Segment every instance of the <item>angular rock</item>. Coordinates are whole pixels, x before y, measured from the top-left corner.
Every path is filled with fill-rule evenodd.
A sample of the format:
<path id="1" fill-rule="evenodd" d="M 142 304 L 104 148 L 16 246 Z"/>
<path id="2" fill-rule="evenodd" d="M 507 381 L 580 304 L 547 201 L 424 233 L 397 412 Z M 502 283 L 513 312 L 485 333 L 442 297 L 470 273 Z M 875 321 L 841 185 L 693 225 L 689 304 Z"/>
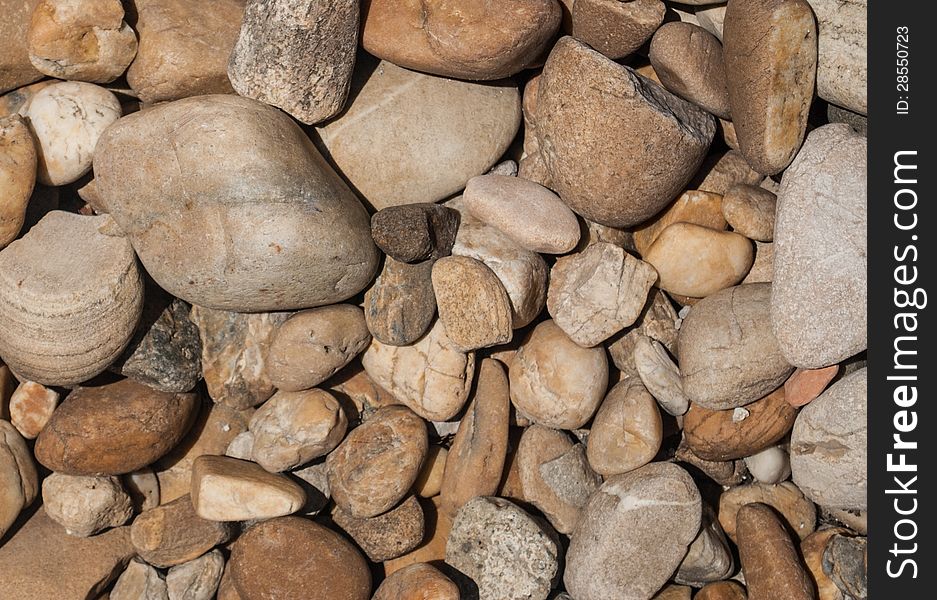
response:
<path id="1" fill-rule="evenodd" d="M 234 89 L 239 94 L 280 108 L 303 123 L 312 124 L 327 120 L 341 111 L 348 95 L 357 46 L 359 22 L 359 3 L 335 1 L 310 3 L 306 0 L 251 0 L 247 2 L 238 40 L 233 48 L 228 66 L 228 76 Z"/>
<path id="2" fill-rule="evenodd" d="M 779 192 L 775 238 L 774 281 L 772 288 L 771 319 L 782 353 L 796 366 L 806 368 L 826 367 L 866 349 L 867 306 L 864 301 L 867 291 L 867 224 L 866 139 L 844 124 L 831 124 L 812 131 L 795 161 L 785 172 Z"/>
<path id="3" fill-rule="evenodd" d="M 24 381 L 18 385 L 9 400 L 10 421 L 25 439 L 35 439 L 46 425 L 59 402 L 60 394 L 55 390 L 31 381 Z"/>
<path id="4" fill-rule="evenodd" d="M 198 516 L 209 521 L 244 521 L 254 519 L 268 519 L 291 514 L 300 510 L 306 502 L 306 494 L 300 486 L 286 476 L 270 473 L 254 463 L 222 456 L 203 455 L 194 460 L 192 469 L 191 502 Z"/>
<path id="5" fill-rule="evenodd" d="M 196 512 L 190 497 L 187 495 L 173 501 L 143 512 L 134 521 L 131 528 L 131 540 L 139 556 L 154 566 L 164 568 L 182 564 L 197 558 L 210 550 L 215 546 L 225 543 L 233 537 L 235 530 L 231 524 L 203 519 Z"/>
<path id="6" fill-rule="evenodd" d="M 663 86 L 673 93 L 699 106 L 717 117 L 729 119 L 730 111 L 722 45 L 717 37 L 699 26 L 688 23 L 671 22 L 664 25 L 655 32 L 650 46 L 649 59 Z"/>
<path id="7" fill-rule="evenodd" d="M 508 294 L 497 275 L 480 260 L 464 256 L 448 256 L 440 259 L 434 263 L 431 276 L 440 320 L 445 327 L 447 336 L 457 350 L 465 352 L 506 343 L 510 341 L 513 335 L 511 306 Z"/>
<path id="8" fill-rule="evenodd" d="M 802 407 L 815 399 L 825 390 L 827 386 L 838 374 L 840 370 L 840 366 L 837 364 L 818 369 L 796 369 L 784 384 L 786 400 L 794 407 Z"/>
<path id="9" fill-rule="evenodd" d="M 634 361 L 638 376 L 647 390 L 658 402 L 661 407 L 670 415 L 677 416 L 685 414 L 689 407 L 689 401 L 683 389 L 683 384 L 679 368 L 673 361 L 667 351 L 661 343 L 639 333 L 634 349 Z"/>
<path id="10" fill-rule="evenodd" d="M 197 558 L 170 568 L 166 577 L 166 582 L 169 600 L 212 600 L 219 585 L 224 569 L 225 561 L 220 551 L 215 549 Z"/>
<path id="11" fill-rule="evenodd" d="M 422 542 L 424 534 L 424 520 L 422 508 L 415 496 L 410 496 L 396 507 L 381 515 L 368 518 L 356 518 L 336 504 L 332 512 L 332 518 L 335 524 L 348 534 L 364 552 L 371 561 L 376 563 L 396 558 L 414 549 Z"/>
<path id="12" fill-rule="evenodd" d="M 460 600 L 459 587 L 434 567 L 426 563 L 417 563 L 399 570 L 387 577 L 376 590 L 372 600 Z"/>
<path id="13" fill-rule="evenodd" d="M 628 378 L 613 387 L 609 392 L 596 415 L 589 435 L 587 456 L 593 469 L 605 477 L 632 471 L 650 462 L 660 449 L 663 437 L 663 427 L 659 409 L 654 399 L 637 378 Z"/>
<path id="14" fill-rule="evenodd" d="M 633 376 L 638 375 L 634 358 L 634 349 L 641 334 L 661 343 L 668 351 L 675 354 L 678 334 L 678 327 L 682 321 L 675 310 L 671 301 L 664 292 L 659 289 L 652 289 L 640 316 L 633 326 L 622 336 L 614 338 L 607 346 L 609 353 L 616 367 L 624 373 Z"/>
<path id="15" fill-rule="evenodd" d="M 0 199 L 0 250 L 16 238 L 24 225 L 27 207 L 35 184 L 37 168 L 37 156 L 34 142 L 26 121 L 19 115 L 0 118 Z"/>
<path id="16" fill-rule="evenodd" d="M 753 170 L 741 153 L 736 150 L 730 150 L 724 154 L 720 155 L 716 154 L 710 156 L 703 165 L 695 177 L 691 185 L 697 189 L 716 193 L 721 195 L 726 193 L 729 188 L 738 183 L 744 183 L 752 185 L 756 185 L 764 179 L 763 175 Z"/>
<path id="17" fill-rule="evenodd" d="M 615 60 L 628 56 L 640 48 L 654 33 L 664 20 L 666 8 L 665 4 L 659 0 L 638 0 L 627 2 L 622 2 L 615 0 L 576 0 L 572 5 L 572 36 L 609 58 Z"/>
<path id="18" fill-rule="evenodd" d="M 395 260 L 408 263 L 418 262 L 431 258 L 441 258 L 450 254 L 459 227 L 460 215 L 458 211 L 432 203 L 420 203 L 389 207 L 375 213 L 371 219 L 371 235 L 378 247 Z"/>
<path id="19" fill-rule="evenodd" d="M 4 481 L 0 489 L 0 540 L 16 520 L 22 509 L 29 506 L 39 493 L 39 482 L 33 457 L 25 441 L 9 422 L 0 420 L 0 480 Z"/>
<path id="20" fill-rule="evenodd" d="M 49 517 L 64 527 L 69 535 L 81 537 L 89 537 L 103 530 L 125 524 L 133 514 L 133 506 L 129 495 L 124 491 L 118 478 L 114 477 L 92 477 L 67 475 L 59 473 L 53 473 L 42 482 L 43 507 Z"/>
<path id="21" fill-rule="evenodd" d="M 168 592 L 166 582 L 158 571 L 150 565 L 138 559 L 133 559 L 117 580 L 109 595 L 110 600 L 168 600 Z"/>
<path id="22" fill-rule="evenodd" d="M 781 597 L 792 600 L 813 600 L 815 596 L 813 585 L 784 526 L 770 507 L 760 503 L 753 503 L 741 508 L 739 512 L 739 552 L 750 600 L 765 600 Z"/>
<path id="23" fill-rule="evenodd" d="M 736 570 L 735 560 L 725 535 L 714 512 L 708 505 L 703 505 L 702 529 L 690 546 L 686 555 L 680 565 L 674 578 L 675 582 L 696 587 L 701 587 L 707 583 L 725 579 L 731 576 Z"/>
<path id="24" fill-rule="evenodd" d="M 868 583 L 867 579 L 868 567 L 867 538 L 839 535 L 833 535 L 823 555 L 823 570 L 843 593 L 850 597 L 864 600 L 868 598 Z"/>
<path id="25" fill-rule="evenodd" d="M 803 557 L 803 561 L 818 592 L 818 600 L 845 600 L 842 592 L 836 584 L 824 571 L 824 553 L 831 539 L 835 536 L 848 533 L 847 529 L 839 527 L 829 527 L 815 532 L 801 541 L 800 546 L 800 553 Z"/>

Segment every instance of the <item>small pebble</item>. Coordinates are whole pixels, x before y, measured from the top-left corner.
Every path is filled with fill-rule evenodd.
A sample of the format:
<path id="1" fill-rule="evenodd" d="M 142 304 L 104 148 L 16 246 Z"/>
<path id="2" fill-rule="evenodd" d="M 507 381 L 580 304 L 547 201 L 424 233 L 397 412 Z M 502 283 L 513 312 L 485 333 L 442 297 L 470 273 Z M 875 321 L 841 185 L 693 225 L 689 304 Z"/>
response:
<path id="1" fill-rule="evenodd" d="M 150 564 L 162 568 L 179 565 L 195 559 L 217 546 L 231 540 L 236 530 L 231 524 L 203 519 L 197 514 L 191 499 L 188 495 L 143 512 L 135 518 L 130 529 L 130 535 L 133 545 L 139 556 Z"/>
<path id="2" fill-rule="evenodd" d="M 439 259 L 433 266 L 431 276 L 440 320 L 446 329 L 446 334 L 457 349 L 467 352 L 482 348 L 504 344 L 511 341 L 513 335 L 511 306 L 508 294 L 497 275 L 481 261 L 466 256 L 451 256 Z"/>
<path id="3" fill-rule="evenodd" d="M 666 5 L 659 0 L 636 0 L 632 2 L 622 2 L 606 0 L 576 0 L 572 4 L 572 36 L 613 60 L 626 57 L 636 51 L 648 40 L 661 25 L 665 17 Z"/>
<path id="4" fill-rule="evenodd" d="M 285 476 L 268 472 L 255 463 L 222 456 L 203 455 L 195 459 L 192 468 L 191 501 L 199 517 L 212 521 L 244 521 L 254 519 L 267 519 L 291 514 L 300 510 L 306 502 L 306 494 L 300 486 Z"/>
<path id="5" fill-rule="evenodd" d="M 349 535 L 372 562 L 377 563 L 399 557 L 413 550 L 424 540 L 424 516 L 421 506 L 415 496 L 410 496 L 396 507 L 378 516 L 363 518 L 354 517 L 337 504 L 332 512 L 332 519 L 336 525 Z"/>
<path id="6" fill-rule="evenodd" d="M 138 559 L 130 560 L 126 568 L 117 580 L 109 596 L 112 600 L 168 600 L 168 591 L 166 582 L 160 573 L 150 565 Z"/>
<path id="7" fill-rule="evenodd" d="M 53 473 L 42 481 L 43 507 L 49 517 L 64 527 L 69 535 L 88 537 L 108 528 L 122 525 L 128 521 L 134 512 L 130 496 L 124 491 L 118 478 L 114 477 L 98 477 L 78 476 Z"/>
<path id="8" fill-rule="evenodd" d="M 738 542 L 742 568 L 745 578 L 749 600 L 767 600 L 781 597 L 790 600 L 813 600 L 815 596 L 810 578 L 800 560 L 793 542 L 771 506 L 759 503 L 752 503 L 740 508 L 738 518 Z"/>
<path id="9" fill-rule="evenodd" d="M 610 476 L 630 472 L 650 462 L 660 450 L 663 436 L 663 426 L 657 403 L 638 379 L 629 378 L 614 386 L 609 392 L 596 415 L 590 432 L 587 455 L 592 469 L 604 476 Z"/>
<path id="10" fill-rule="evenodd" d="M 460 600 L 459 587 L 437 569 L 429 564 L 425 563 L 417 563 L 399 570 L 387 577 L 376 590 L 372 600 Z"/>
<path id="11" fill-rule="evenodd" d="M 18 385 L 16 389 L 10 397 L 9 404 L 10 420 L 25 439 L 35 439 L 48 422 L 59 402 L 60 394 L 55 390 L 38 383 L 29 381 L 24 381 Z"/>
<path id="12" fill-rule="evenodd" d="M 395 260 L 407 263 L 414 263 L 433 258 L 441 258 L 449 255 L 455 240 L 460 221 L 459 211 L 433 203 L 419 203 L 391 206 L 377 212 L 371 218 L 371 234 L 378 247 Z"/>
<path id="13" fill-rule="evenodd" d="M 216 549 L 190 561 L 171 567 L 166 576 L 166 581 L 169 600 L 212 600 L 219 585 L 224 570 L 225 562 L 221 552 Z"/>
<path id="14" fill-rule="evenodd" d="M 773 241 L 777 202 L 777 196 L 773 193 L 760 187 L 744 184 L 737 184 L 728 189 L 723 197 L 722 208 L 726 220 L 736 232 L 752 240 L 763 242 L 769 242 Z"/>

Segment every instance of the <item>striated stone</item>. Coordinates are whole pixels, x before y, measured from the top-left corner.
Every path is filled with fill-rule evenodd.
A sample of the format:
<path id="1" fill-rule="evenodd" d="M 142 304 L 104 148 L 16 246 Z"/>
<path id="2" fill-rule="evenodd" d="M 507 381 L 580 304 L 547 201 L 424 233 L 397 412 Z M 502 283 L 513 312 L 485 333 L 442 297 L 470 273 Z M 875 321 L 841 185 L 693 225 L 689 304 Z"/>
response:
<path id="1" fill-rule="evenodd" d="M 411 551 L 418 546 L 423 539 L 424 533 L 423 511 L 415 496 L 410 496 L 396 507 L 381 515 L 365 518 L 355 517 L 336 504 L 332 512 L 332 518 L 335 524 L 348 534 L 363 551 L 371 561 L 376 563 L 396 558 Z"/>
<path id="2" fill-rule="evenodd" d="M 483 359 L 481 363 L 472 401 L 461 420 L 445 462 L 445 468 L 440 489 L 442 510 L 452 517 L 471 497 L 492 495 L 496 493 L 503 471 L 507 452 L 510 410 L 509 379 L 500 363 L 491 359 Z"/>
<path id="3" fill-rule="evenodd" d="M 704 504 L 703 508 L 701 529 L 695 540 L 690 544 L 687 554 L 681 563 L 674 578 L 675 582 L 696 587 L 701 587 L 707 583 L 728 578 L 735 572 L 736 565 L 731 549 L 714 511 L 709 506 Z"/>
<path id="4" fill-rule="evenodd" d="M 16 238 L 24 225 L 27 207 L 35 185 L 37 170 L 37 154 L 35 144 L 26 121 L 20 115 L 14 115 L 7 117 L 0 117 L 0 199 L 0 250 Z"/>
<path id="5" fill-rule="evenodd" d="M 220 551 L 215 549 L 197 558 L 170 568 L 166 577 L 166 581 L 169 600 L 212 600 L 219 585 L 224 569 L 225 561 Z"/>
<path id="6" fill-rule="evenodd" d="M 595 416 L 589 437 L 587 456 L 593 469 L 604 476 L 609 476 L 632 471 L 650 462 L 659 451 L 663 436 L 663 427 L 658 405 L 637 378 L 628 378 L 612 387 Z"/>
<path id="7" fill-rule="evenodd" d="M 760 187 L 744 184 L 737 184 L 730 188 L 723 197 L 722 209 L 726 220 L 736 232 L 750 239 L 763 242 L 769 242 L 773 240 L 777 201 L 777 196 L 773 193 Z"/>
<path id="8" fill-rule="evenodd" d="M 222 456 L 204 455 L 195 459 L 192 468 L 191 501 L 197 515 L 203 519 L 214 521 L 244 521 L 254 519 L 266 519 L 291 514 L 300 510 L 306 502 L 306 495 L 302 487 L 284 475 L 270 473 L 254 463 Z"/>
<path id="9" fill-rule="evenodd" d="M 826 388 L 829 383 L 838 375 L 841 367 L 837 364 L 818 369 L 796 369 L 784 384 L 785 396 L 788 402 L 795 407 L 805 406 L 818 397 Z"/>
<path id="10" fill-rule="evenodd" d="M 73 475 L 117 475 L 134 471 L 150 464 L 166 454 L 183 438 L 195 419 L 198 409 L 198 400 L 196 394 L 172 394 L 158 391 L 128 379 L 94 387 L 80 387 L 71 392 L 57 409 L 37 439 L 35 449 L 36 459 L 50 470 Z"/>
<path id="11" fill-rule="evenodd" d="M 666 6 L 661 0 L 637 0 L 626 2 L 615 0 L 576 0 L 572 5 L 571 15 L 572 19 L 571 35 L 579 41 L 590 46 L 607 57 L 614 60 L 626 57 L 636 51 L 654 34 L 665 18 Z"/>
<path id="12" fill-rule="evenodd" d="M 807 0 L 815 15 L 818 23 L 817 95 L 827 101 L 863 115 L 867 114 L 867 0 L 848 0 L 844 1 L 822 0 Z"/>
<path id="13" fill-rule="evenodd" d="M 22 509 L 28 507 L 39 493 L 39 482 L 35 464 L 32 455 L 24 439 L 9 422 L 0 419 L 0 480 L 3 484 L 0 488 L 0 538 L 1 540 L 15 522 Z"/>
<path id="14" fill-rule="evenodd" d="M 472 80 L 490 80 L 514 75 L 535 61 L 548 47 L 560 23 L 561 13 L 556 0 L 515 0 L 509 3 L 417 2 L 413 0 L 364 0 L 362 10 L 362 45 L 369 53 L 400 66 L 441 76 Z"/>
<path id="15" fill-rule="evenodd" d="M 10 397 L 9 404 L 10 421 L 25 439 L 35 439 L 48 422 L 59 402 L 60 394 L 52 388 L 47 388 L 41 384 L 29 381 L 20 383 Z"/>
<path id="16" fill-rule="evenodd" d="M 579 239 L 580 227 L 575 215 L 552 191 L 536 183 L 522 178 L 488 174 L 473 178 L 467 183 L 463 196 L 463 203 L 470 214 L 481 221 L 502 231 L 523 247 L 532 251 L 551 254 L 563 254 L 573 249 Z"/>
<path id="17" fill-rule="evenodd" d="M 556 190 L 567 205 L 587 219 L 613 227 L 633 226 L 653 216 L 681 191 L 698 168 L 715 134 L 714 119 L 697 107 L 671 94 L 658 85 L 615 63 L 581 43 L 567 36 L 557 43 L 545 65 L 539 89 L 537 130 L 541 151 Z M 596 164 L 595 156 L 618 157 L 610 163 L 601 162 L 601 168 L 583 168 L 584 164 Z M 663 164 L 669 165 L 664 175 L 658 166 Z"/>
<path id="18" fill-rule="evenodd" d="M 688 23 L 671 22 L 663 25 L 654 33 L 649 52 L 649 59 L 663 86 L 671 92 L 697 105 L 718 117 L 728 120 L 730 113 L 722 46 L 717 37 L 702 27 Z"/>
<path id="19" fill-rule="evenodd" d="M 168 600 L 168 592 L 166 582 L 157 570 L 139 559 L 135 559 L 130 561 L 126 568 L 117 580 L 109 595 L 110 600 Z"/>
<path id="20" fill-rule="evenodd" d="M 761 503 L 754 503 L 742 507 L 739 512 L 739 553 L 750 600 L 766 600 L 778 597 L 793 600 L 812 600 L 816 598 L 812 583 L 783 524 L 769 506 Z"/>
<path id="21" fill-rule="evenodd" d="M 434 263 L 431 276 L 440 320 L 446 329 L 447 336 L 458 350 L 465 352 L 510 342 L 513 334 L 511 309 L 509 297 L 497 275 L 480 260 L 464 256 L 443 257 Z"/>
<path id="22" fill-rule="evenodd" d="M 53 473 L 42 482 L 43 507 L 49 517 L 64 527 L 69 535 L 88 537 L 106 529 L 125 524 L 133 514 L 133 506 L 129 495 L 124 491 L 118 478 L 114 477 L 95 477 L 67 475 L 59 473 Z"/>
<path id="23" fill-rule="evenodd" d="M 636 321 L 646 303 L 649 291 L 657 280 L 657 273 L 651 265 L 626 253 L 621 247 L 602 242 L 591 245 L 581 252 L 558 259 L 552 269 L 547 298 L 547 307 L 556 324 L 576 343 L 585 347 L 595 346 Z"/>
<path id="24" fill-rule="evenodd" d="M 368 215 L 356 197 L 313 146 L 307 135 L 289 116 L 272 107 L 239 96 L 207 95 L 167 103 L 127 116 L 106 131 L 95 148 L 95 187 L 108 211 L 129 238 L 146 270 L 163 289 L 190 303 L 214 309 L 247 312 L 288 310 L 332 304 L 358 294 L 372 279 L 380 256 L 371 239 Z M 225 160 L 217 160 L 218 147 L 226 148 Z"/>
<path id="25" fill-rule="evenodd" d="M 423 418 L 439 421 L 450 419 L 460 411 L 468 397 L 473 381 L 475 366 L 475 356 L 473 352 L 465 353 L 459 350 L 447 336 L 443 324 L 438 320 L 426 335 L 411 346 L 388 346 L 375 339 L 362 356 L 362 364 L 370 377 L 393 396 Z"/>
<path id="26" fill-rule="evenodd" d="M 771 284 L 759 283 L 733 287 L 714 294 L 695 305 L 681 326 L 678 341 L 678 351 L 684 390 L 691 401 L 711 410 L 723 410 L 745 405 L 766 395 L 779 387 L 794 370 L 781 353 L 771 326 L 770 311 Z"/>
<path id="27" fill-rule="evenodd" d="M 426 563 L 417 563 L 399 570 L 387 577 L 376 590 L 372 600 L 460 600 L 459 587 L 434 567 Z"/>
<path id="28" fill-rule="evenodd" d="M 226 542 L 233 537 L 235 531 L 232 524 L 203 519 L 196 512 L 190 497 L 186 495 L 173 501 L 142 512 L 134 521 L 131 528 L 131 540 L 139 556 L 154 566 L 164 568 L 182 564 L 197 558 L 216 546 Z"/>
<path id="29" fill-rule="evenodd" d="M 794 482 L 815 502 L 827 507 L 858 510 L 866 510 L 868 489 L 867 474 L 867 447 L 868 443 L 867 422 L 867 372 L 864 368 L 841 379 L 802 410 L 795 423 L 791 437 L 791 464 Z M 907 399 L 907 388 L 898 387 L 894 397 Z M 899 393 L 904 388 L 904 397 Z"/>
<path id="30" fill-rule="evenodd" d="M 567 591 L 578 600 L 643 600 L 651 597 L 668 580 L 679 565 L 701 526 L 701 498 L 695 484 L 687 472 L 671 463 L 652 463 L 632 472 L 611 477 L 592 495 L 584 508 L 579 524 L 573 533 L 567 555 L 564 579 Z"/>
<path id="31" fill-rule="evenodd" d="M 407 70 L 385 61 L 378 63 L 362 57 L 355 71 L 348 107 L 339 117 L 316 129 L 326 154 L 365 201 L 377 210 L 396 205 L 439 201 L 459 191 L 470 178 L 484 173 L 503 156 L 518 130 L 521 118 L 520 99 L 516 83 L 503 81 L 485 85 L 436 77 Z M 381 177 L 375 177 L 375 165 L 381 165 Z"/>
<path id="32" fill-rule="evenodd" d="M 389 510 L 405 497 L 418 476 L 428 449 L 428 443 L 425 423 L 406 407 L 390 406 L 379 409 L 364 423 L 351 431 L 345 439 L 327 458 L 328 479 L 333 499 L 341 507 L 355 517 L 364 518 L 377 516 Z"/>
<path id="33" fill-rule="evenodd" d="M 63 79 L 85 81 L 97 83 L 108 83 L 122 75 L 136 55 L 137 39 L 133 30 L 124 20 L 124 8 L 119 0 L 44 0 L 34 10 L 28 32 L 29 58 L 35 68 L 47 76 Z"/>
<path id="34" fill-rule="evenodd" d="M 749 3 L 732 2 L 727 5 L 723 35 L 725 66 L 730 107 L 741 151 L 752 168 L 765 175 L 776 174 L 788 166 L 803 142 L 809 109 L 812 102 L 817 63 L 817 30 L 814 15 L 807 0 L 760 0 Z"/>
<path id="35" fill-rule="evenodd" d="M 460 220 L 459 212 L 444 206 L 430 203 L 420 203 L 397 206 L 391 206 L 377 212 L 371 218 L 371 231 L 372 237 L 379 248 L 396 261 L 410 263 L 422 261 L 431 258 L 441 258 L 450 254 L 458 231 Z"/>
<path id="36" fill-rule="evenodd" d="M 748 239 L 734 232 L 719 231 L 691 223 L 678 222 L 666 227 L 648 249 L 644 258 L 659 274 L 658 287 L 668 292 L 693 298 L 703 298 L 739 283 L 751 268 L 754 258 L 752 244 Z"/>
<path id="37" fill-rule="evenodd" d="M 726 223 L 722 213 L 722 194 L 700 190 L 686 190 L 663 211 L 648 221 L 634 228 L 634 245 L 640 255 L 645 256 L 652 245 L 667 227 L 678 222 L 695 224 L 718 231 L 726 229 Z"/>
<path id="38" fill-rule="evenodd" d="M 559 557 L 561 550 L 557 534 L 546 524 L 538 521 L 516 505 L 501 498 L 480 496 L 471 500 L 461 508 L 455 517 L 446 547 L 446 562 L 472 579 L 478 590 L 478 597 L 483 599 L 524 600 L 546 600 L 559 570 Z"/>
<path id="39" fill-rule="evenodd" d="M 806 368 L 825 367 L 854 355 L 866 348 L 867 310 L 865 299 L 867 292 L 867 224 L 866 139 L 844 124 L 831 124 L 812 131 L 794 162 L 785 172 L 779 192 L 775 238 L 774 282 L 772 287 L 771 318 L 782 352 L 796 366 Z"/>
<path id="40" fill-rule="evenodd" d="M 226 72 L 229 57 L 237 39 L 244 12 L 245 0 L 206 0 L 195 3 L 185 0 L 133 0 L 137 18 L 134 26 L 139 38 L 138 52 L 126 75 L 128 83 L 141 100 L 149 104 L 192 96 L 211 94 L 229 94 L 233 91 Z"/>
<path id="41" fill-rule="evenodd" d="M 371 588 L 371 577 L 367 563 L 354 546 L 337 533 L 319 524 L 297 517 L 283 517 L 269 520 L 259 524 L 244 533 L 233 546 L 229 563 L 235 588 L 244 600 L 259 598 L 288 598 L 292 600 L 316 600 L 320 598 L 330 598 L 348 600 L 369 600 Z"/>
<path id="42" fill-rule="evenodd" d="M 670 415 L 677 416 L 685 414 L 689 407 L 689 401 L 683 390 L 683 384 L 679 368 L 674 362 L 663 345 L 647 336 L 639 333 L 634 346 L 633 358 L 637 374 L 647 390 L 658 402 L 660 406 Z"/>
<path id="43" fill-rule="evenodd" d="M 816 508 L 804 495 L 796 485 L 790 482 L 774 485 L 756 483 L 734 487 L 723 493 L 719 500 L 718 515 L 720 523 L 727 536 L 738 543 L 737 528 L 737 514 L 742 506 L 753 503 L 762 503 L 770 506 L 780 514 L 789 529 L 797 534 L 802 540 L 814 531 L 816 526 Z"/>
<path id="44" fill-rule="evenodd" d="M 232 51 L 227 71 L 232 86 L 238 94 L 278 107 L 303 123 L 312 124 L 329 119 L 341 111 L 348 96 L 358 40 L 359 3 L 335 1 L 310 3 L 306 0 L 248 0 L 238 38 Z"/>
<path id="45" fill-rule="evenodd" d="M 555 321 L 544 321 L 538 325 L 520 347 L 509 369 L 511 399 L 516 408 L 538 424 L 559 429 L 575 429 L 584 426 L 596 411 L 606 392 L 608 380 L 608 366 L 603 347 L 583 348 L 566 336 Z"/>
<path id="46" fill-rule="evenodd" d="M 395 346 L 407 346 L 413 344 L 427 332 L 431 325 L 436 312 L 437 305 L 431 277 L 434 261 L 428 260 L 415 264 L 402 263 L 387 255 L 381 272 L 364 296 L 364 311 L 367 328 L 378 342 Z"/>

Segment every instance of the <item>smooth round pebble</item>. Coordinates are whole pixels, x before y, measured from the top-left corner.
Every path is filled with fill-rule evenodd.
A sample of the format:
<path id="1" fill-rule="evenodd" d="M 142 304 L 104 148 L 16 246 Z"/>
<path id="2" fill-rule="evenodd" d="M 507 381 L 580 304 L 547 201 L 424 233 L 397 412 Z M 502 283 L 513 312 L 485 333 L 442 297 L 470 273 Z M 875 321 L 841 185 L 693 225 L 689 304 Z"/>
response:
<path id="1" fill-rule="evenodd" d="M 773 241 L 777 206 L 777 196 L 772 192 L 760 187 L 746 184 L 737 184 L 728 189 L 723 198 L 722 207 L 725 218 L 734 231 L 752 240 L 764 242 L 769 242 Z"/>
<path id="2" fill-rule="evenodd" d="M 657 403 L 640 381 L 629 377 L 611 389 L 595 416 L 589 436 L 587 455 L 593 469 L 604 476 L 610 476 L 632 471 L 650 462 L 659 451 L 663 436 L 663 426 Z"/>

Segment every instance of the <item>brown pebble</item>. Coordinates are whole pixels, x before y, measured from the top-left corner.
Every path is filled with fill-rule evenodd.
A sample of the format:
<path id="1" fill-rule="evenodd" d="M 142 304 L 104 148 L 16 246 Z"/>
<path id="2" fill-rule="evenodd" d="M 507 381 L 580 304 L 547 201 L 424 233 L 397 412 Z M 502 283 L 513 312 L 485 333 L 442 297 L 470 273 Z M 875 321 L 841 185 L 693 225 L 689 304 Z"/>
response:
<path id="1" fill-rule="evenodd" d="M 774 600 L 781 597 L 787 600 L 812 600 L 816 598 L 812 583 L 801 562 L 791 538 L 770 506 L 755 502 L 739 509 L 738 522 L 739 550 L 742 568 L 748 589 L 749 600 Z"/>
<path id="2" fill-rule="evenodd" d="M 196 512 L 201 518 L 216 521 L 245 521 L 255 519 L 267 519 L 292 514 L 302 509 L 306 502 L 307 497 L 303 488 L 292 479 L 280 474 L 270 473 L 255 463 L 224 456 L 203 455 L 195 459 L 192 468 L 191 500 Z"/>
<path id="3" fill-rule="evenodd" d="M 697 189 L 708 191 L 720 194 L 725 194 L 729 188 L 738 183 L 744 183 L 755 185 L 762 181 L 764 176 L 751 168 L 742 154 L 735 150 L 730 150 L 723 155 L 713 154 L 707 159 L 699 170 L 691 185 Z"/>
<path id="4" fill-rule="evenodd" d="M 460 215 L 458 211 L 434 203 L 416 203 L 384 208 L 371 216 L 371 234 L 377 246 L 395 260 L 407 263 L 419 262 L 428 259 L 448 256 L 454 243 L 460 220 Z"/>
<path id="5" fill-rule="evenodd" d="M 748 600 L 746 589 L 740 583 L 733 581 L 720 581 L 707 584 L 695 595 L 694 600 Z"/>
<path id="6" fill-rule="evenodd" d="M 25 220 L 27 207 L 35 184 L 37 171 L 37 154 L 32 135 L 23 117 L 15 115 L 0 118 L 0 250 L 14 240 L 20 232 Z"/>
<path id="7" fill-rule="evenodd" d="M 839 372 L 840 368 L 838 364 L 818 369 L 796 369 L 784 384 L 785 398 L 794 407 L 804 406 L 819 396 Z"/>
<path id="8" fill-rule="evenodd" d="M 416 496 L 410 496 L 396 507 L 383 514 L 368 518 L 356 518 L 336 504 L 333 510 L 332 518 L 336 525 L 348 534 L 365 553 L 369 560 L 376 563 L 396 558 L 411 551 L 422 542 L 424 535 L 424 518 L 422 509 Z"/>
<path id="9" fill-rule="evenodd" d="M 613 60 L 628 56 L 640 48 L 654 33 L 665 19 L 666 5 L 659 0 L 637 0 L 626 2 L 615 0 L 576 0 L 572 5 L 572 35 L 578 40 L 588 45 Z"/>
<path id="10" fill-rule="evenodd" d="M 722 196 L 718 193 L 701 190 L 686 190 L 664 210 L 648 221 L 634 228 L 634 241 L 636 249 L 642 256 L 646 254 L 653 243 L 668 226 L 677 222 L 691 223 L 719 231 L 726 229 L 726 222 L 722 213 Z"/>
<path id="11" fill-rule="evenodd" d="M 650 462 L 660 449 L 663 436 L 663 427 L 659 409 L 656 401 L 637 378 L 628 378 L 611 389 L 596 414 L 590 434 L 587 455 L 594 471 L 606 476 L 629 472 Z"/>
<path id="12" fill-rule="evenodd" d="M 384 344 L 396 346 L 406 346 L 414 343 L 429 330 L 436 312 L 436 302 L 431 275 L 434 263 L 430 260 L 415 264 L 404 263 L 387 256 L 381 272 L 364 296 L 364 310 L 367 326 L 374 339 Z"/>
<path id="13" fill-rule="evenodd" d="M 726 220 L 736 232 L 753 240 L 764 242 L 769 242 L 773 241 L 777 202 L 777 196 L 773 193 L 760 187 L 744 184 L 737 184 L 729 189 L 724 196 L 722 206 L 723 212 Z"/>
<path id="14" fill-rule="evenodd" d="M 756 483 L 736 486 L 724 492 L 719 498 L 718 517 L 723 529 L 730 539 L 737 542 L 737 515 L 741 507 L 753 503 L 762 503 L 770 506 L 780 514 L 789 529 L 797 534 L 801 540 L 816 530 L 816 507 L 793 482 L 787 481 L 779 484 L 768 484 Z"/>
<path id="15" fill-rule="evenodd" d="M 225 543 L 233 536 L 235 530 L 232 524 L 201 519 L 196 513 L 190 497 L 186 495 L 171 502 L 143 512 L 133 522 L 131 529 L 131 540 L 139 556 L 154 566 L 164 568 L 180 564 L 199 557 L 216 546 Z"/>
<path id="16" fill-rule="evenodd" d="M 372 600 L 460 600 L 459 587 L 434 567 L 426 563 L 416 563 L 395 572 L 387 577 L 377 589 Z"/>
<path id="17" fill-rule="evenodd" d="M 438 564 L 444 561 L 447 541 L 452 525 L 452 519 L 441 510 L 441 497 L 437 496 L 420 503 L 423 508 L 425 533 L 423 542 L 412 551 L 398 558 L 384 562 L 385 575 L 389 576 L 395 572 L 413 564 L 422 563 L 431 563 Z"/>
<path id="18" fill-rule="evenodd" d="M 431 277 L 440 319 L 445 327 L 447 335 L 457 349 L 466 352 L 509 342 L 513 336 L 511 303 L 508 294 L 497 275 L 480 260 L 463 256 L 450 256 L 437 260 L 433 266 Z"/>
<path id="19" fill-rule="evenodd" d="M 650 45 L 649 58 L 664 87 L 673 93 L 697 105 L 720 118 L 727 119 L 730 113 L 722 46 L 719 39 L 701 27 L 691 23 L 671 22 L 663 25 L 655 33 Z"/>

